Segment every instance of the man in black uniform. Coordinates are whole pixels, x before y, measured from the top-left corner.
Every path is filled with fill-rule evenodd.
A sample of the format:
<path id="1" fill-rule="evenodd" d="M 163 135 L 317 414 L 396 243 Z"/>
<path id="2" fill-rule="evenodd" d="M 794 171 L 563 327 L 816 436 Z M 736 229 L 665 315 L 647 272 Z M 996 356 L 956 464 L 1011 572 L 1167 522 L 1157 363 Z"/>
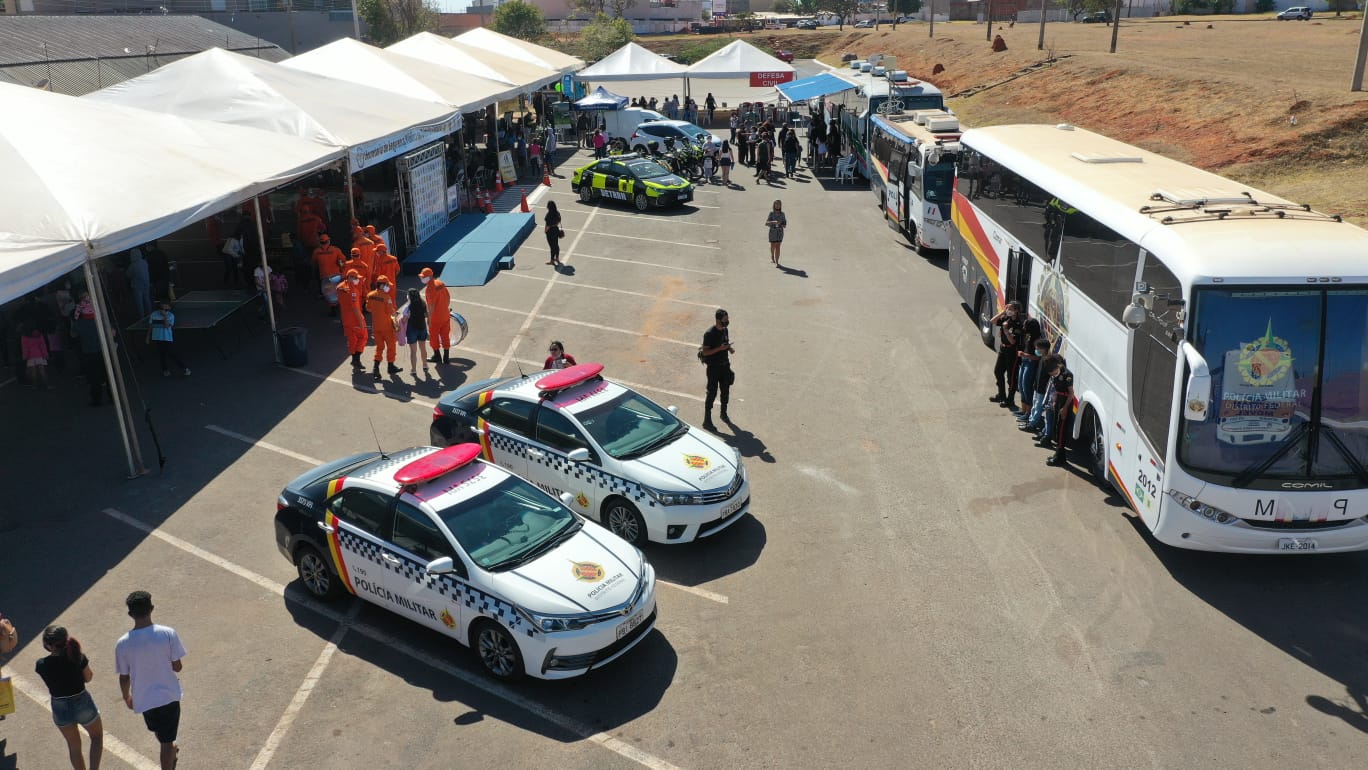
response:
<path id="1" fill-rule="evenodd" d="M 704 428 L 711 431 L 717 430 L 711 416 L 715 398 L 720 390 L 721 400 L 720 417 L 725 422 L 730 422 L 727 411 L 729 396 L 729 388 L 734 378 L 729 362 L 729 355 L 734 351 L 730 343 L 728 330 L 729 318 L 727 311 L 720 308 L 715 311 L 715 324 L 705 332 L 699 354 L 706 367 L 707 378 Z"/>
<path id="2" fill-rule="evenodd" d="M 1013 398 L 1007 396 L 1007 387 L 1010 383 L 1013 396 L 1015 392 L 1015 370 L 1019 364 L 1017 354 L 1020 349 L 1022 333 L 1021 304 L 1014 300 L 1007 304 L 1006 308 L 991 319 L 991 324 L 998 327 L 999 345 L 994 371 L 997 393 L 988 400 L 1006 408 L 1014 408 Z"/>
<path id="3" fill-rule="evenodd" d="M 1054 403 L 1050 405 L 1051 413 L 1049 419 L 1056 419 L 1055 442 L 1055 453 L 1046 461 L 1049 466 L 1063 466 L 1067 461 L 1067 443 L 1071 433 L 1073 424 L 1073 373 L 1067 368 L 1067 364 L 1061 357 L 1061 362 L 1052 378 L 1052 384 L 1054 395 Z"/>

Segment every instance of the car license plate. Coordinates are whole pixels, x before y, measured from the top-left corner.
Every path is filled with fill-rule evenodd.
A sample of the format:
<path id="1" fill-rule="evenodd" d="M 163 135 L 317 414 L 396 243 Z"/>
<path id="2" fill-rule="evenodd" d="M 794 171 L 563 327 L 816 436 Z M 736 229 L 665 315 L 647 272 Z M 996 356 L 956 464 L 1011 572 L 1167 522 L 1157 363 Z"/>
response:
<path id="1" fill-rule="evenodd" d="M 616 638 L 620 639 L 629 633 L 641 624 L 645 616 L 644 607 L 627 621 L 617 627 L 616 634 Z"/>
<path id="2" fill-rule="evenodd" d="M 737 498 L 723 507 L 721 511 L 720 518 L 724 518 L 734 513 L 741 508 L 745 501 L 738 496 Z"/>
<path id="3" fill-rule="evenodd" d="M 691 199 L 691 192 L 686 192 L 680 193 L 680 200 L 686 201 Z"/>
<path id="4" fill-rule="evenodd" d="M 1313 551 L 1317 550 L 1317 541 L 1312 539 L 1300 538 L 1284 538 L 1278 540 L 1278 546 L 1279 550 L 1288 551 Z"/>

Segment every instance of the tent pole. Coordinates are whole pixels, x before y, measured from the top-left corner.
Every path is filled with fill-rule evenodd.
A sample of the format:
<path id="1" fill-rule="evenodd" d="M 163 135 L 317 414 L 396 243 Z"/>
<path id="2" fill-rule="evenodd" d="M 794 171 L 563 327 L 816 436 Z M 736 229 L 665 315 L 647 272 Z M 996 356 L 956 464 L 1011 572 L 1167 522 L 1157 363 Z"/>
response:
<path id="1" fill-rule="evenodd" d="M 131 430 L 127 404 L 123 396 L 122 378 L 113 356 L 113 346 L 104 303 L 104 289 L 96 271 L 92 268 L 92 260 L 89 256 L 83 265 L 86 283 L 90 290 L 96 313 L 96 323 L 103 362 L 110 387 L 128 465 L 130 479 L 146 474 L 136 439 Z"/>
<path id="2" fill-rule="evenodd" d="M 349 150 L 348 156 L 345 162 L 346 182 L 346 191 L 349 215 L 349 220 L 347 232 L 350 238 L 352 223 L 357 222 L 354 206 L 354 195 L 352 175 L 353 171 Z"/>
<path id="3" fill-rule="evenodd" d="M 273 351 L 275 360 L 278 364 L 282 360 L 278 341 L 276 319 L 273 306 L 270 278 L 270 272 L 260 210 L 260 195 L 253 198 L 255 224 L 258 240 L 261 264 L 263 272 L 263 293 L 268 313 L 272 336 Z"/>

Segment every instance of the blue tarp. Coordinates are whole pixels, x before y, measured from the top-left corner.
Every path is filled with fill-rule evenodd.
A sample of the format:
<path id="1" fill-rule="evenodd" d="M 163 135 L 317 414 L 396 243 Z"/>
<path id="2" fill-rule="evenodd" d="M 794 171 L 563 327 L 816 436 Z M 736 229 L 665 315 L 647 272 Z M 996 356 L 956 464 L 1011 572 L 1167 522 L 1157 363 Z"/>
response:
<path id="1" fill-rule="evenodd" d="M 776 88 L 784 99 L 796 103 L 842 91 L 856 88 L 856 85 L 831 73 L 823 73 L 818 75 L 776 85 Z"/>
<path id="2" fill-rule="evenodd" d="M 615 95 L 599 85 L 592 93 L 580 100 L 573 102 L 572 109 L 576 111 L 586 111 L 617 110 L 626 107 L 629 101 L 628 97 Z"/>

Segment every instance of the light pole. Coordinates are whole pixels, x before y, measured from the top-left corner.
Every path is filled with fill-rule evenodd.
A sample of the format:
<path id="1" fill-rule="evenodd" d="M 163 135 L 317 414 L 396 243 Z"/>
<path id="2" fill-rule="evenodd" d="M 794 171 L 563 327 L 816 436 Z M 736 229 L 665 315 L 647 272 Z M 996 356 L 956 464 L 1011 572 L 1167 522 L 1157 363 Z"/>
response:
<path id="1" fill-rule="evenodd" d="M 928 9 L 929 27 L 928 38 L 934 38 L 934 0 L 928 0 L 927 9 Z"/>
<path id="2" fill-rule="evenodd" d="M 1041 15 L 1039 29 L 1038 46 L 1038 50 L 1043 50 L 1044 44 L 1046 17 L 1047 0 L 1041 0 Z"/>

